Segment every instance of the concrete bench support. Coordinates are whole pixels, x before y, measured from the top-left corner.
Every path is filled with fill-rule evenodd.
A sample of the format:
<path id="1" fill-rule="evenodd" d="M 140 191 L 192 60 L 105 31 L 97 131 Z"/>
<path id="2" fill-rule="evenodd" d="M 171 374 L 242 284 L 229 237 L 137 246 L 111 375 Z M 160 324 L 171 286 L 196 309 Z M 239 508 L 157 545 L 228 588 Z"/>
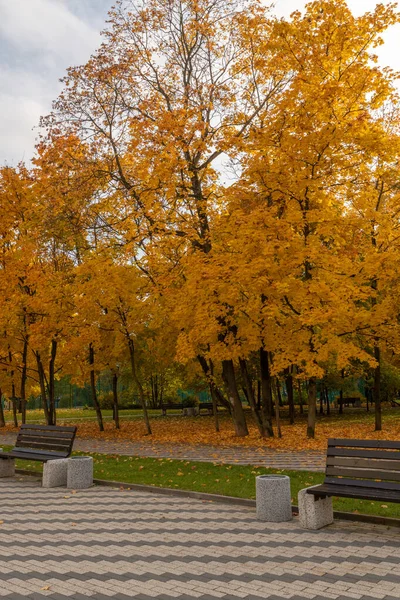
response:
<path id="1" fill-rule="evenodd" d="M 292 517 L 290 482 L 289 476 L 275 475 L 263 475 L 256 478 L 256 508 L 258 520 L 262 521 L 279 523 L 280 522 L 290 521 Z"/>
<path id="2" fill-rule="evenodd" d="M 93 457 L 73 457 L 68 460 L 68 466 L 67 487 L 70 489 L 83 489 L 91 487 L 93 484 Z"/>
<path id="3" fill-rule="evenodd" d="M 49 488 L 65 486 L 67 485 L 67 479 L 68 459 L 55 459 L 44 463 L 43 470 L 42 487 Z"/>
<path id="4" fill-rule="evenodd" d="M 14 477 L 15 473 L 15 459 L 9 458 L 7 459 L 0 459 L 0 478 L 7 477 Z M 2 449 L 0 449 L 0 452 L 2 452 Z"/>
<path id="5" fill-rule="evenodd" d="M 305 529 L 313 530 L 317 530 L 333 523 L 333 513 L 332 498 L 329 497 L 317 499 L 314 495 L 307 493 L 307 489 L 302 489 L 298 495 L 298 502 L 300 526 Z"/>

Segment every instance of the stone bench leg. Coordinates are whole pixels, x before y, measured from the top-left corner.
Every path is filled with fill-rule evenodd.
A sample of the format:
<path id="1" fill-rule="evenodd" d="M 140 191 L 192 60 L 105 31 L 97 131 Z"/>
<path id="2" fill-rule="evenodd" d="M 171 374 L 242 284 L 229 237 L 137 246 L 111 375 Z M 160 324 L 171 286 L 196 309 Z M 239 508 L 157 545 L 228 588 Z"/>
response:
<path id="1" fill-rule="evenodd" d="M 49 488 L 67 486 L 67 479 L 68 459 L 56 459 L 54 460 L 50 460 L 44 463 L 43 470 L 42 487 Z"/>
<path id="2" fill-rule="evenodd" d="M 85 489 L 91 487 L 93 484 L 93 457 L 73 457 L 68 460 L 68 464 L 67 487 L 70 489 Z"/>
<path id="3" fill-rule="evenodd" d="M 322 498 L 318 499 L 311 494 L 307 494 L 307 489 L 302 489 L 298 495 L 298 502 L 300 526 L 305 529 L 317 530 L 333 523 L 333 515 L 332 498 L 330 497 Z"/>
<path id="4" fill-rule="evenodd" d="M 6 458 L 8 459 L 0 459 L 0 478 L 9 477 L 14 477 L 15 475 L 15 459 L 11 458 Z"/>

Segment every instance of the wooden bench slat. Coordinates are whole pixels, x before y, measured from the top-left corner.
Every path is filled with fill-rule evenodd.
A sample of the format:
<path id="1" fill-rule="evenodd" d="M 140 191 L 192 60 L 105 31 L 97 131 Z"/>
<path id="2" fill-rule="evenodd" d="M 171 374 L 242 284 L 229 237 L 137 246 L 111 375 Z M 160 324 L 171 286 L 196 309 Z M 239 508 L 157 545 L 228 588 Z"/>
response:
<path id="1" fill-rule="evenodd" d="M 395 449 L 400 450 L 400 442 L 395 441 L 381 440 L 368 440 L 346 439 L 342 439 L 330 438 L 328 441 L 328 447 L 341 447 L 345 446 L 352 447 L 370 448 Z"/>
<path id="2" fill-rule="evenodd" d="M 14 450 L 7 453 L 0 453 L 5 455 L 0 457 L 4 459 L 11 458 L 27 460 L 32 460 L 44 462 L 57 459 L 68 458 L 69 454 L 65 453 L 56 453 L 58 452 L 50 453 L 37 453 L 33 450 L 29 451 L 27 448 L 27 452 L 14 451 Z"/>
<path id="3" fill-rule="evenodd" d="M 336 467 L 332 467 L 328 466 L 326 470 L 326 475 L 334 475 L 338 476 L 347 477 L 373 479 L 382 479 L 396 481 L 400 481 L 400 471 L 395 472 L 393 471 L 387 471 L 383 472 L 378 470 L 360 469 L 356 469 L 352 468 L 348 469 Z"/>
<path id="4" fill-rule="evenodd" d="M 361 480 L 343 479 L 331 477 L 326 477 L 324 484 L 330 484 L 334 485 L 343 486 L 349 485 L 353 487 L 368 488 L 372 488 L 388 490 L 400 491 L 400 487 L 398 483 L 390 481 Z"/>
<path id="5" fill-rule="evenodd" d="M 37 430 L 41 429 L 47 432 L 47 431 L 64 432 L 76 433 L 76 427 L 74 426 L 52 426 L 42 425 L 30 424 L 21 425 L 20 430 L 21 431 L 23 431 L 27 429 L 32 429 Z"/>
<path id="6" fill-rule="evenodd" d="M 25 429 L 22 431 L 18 432 L 18 437 L 30 436 L 31 435 L 37 437 L 42 437 L 52 439 L 65 439 L 70 440 L 75 436 L 75 432 L 61 432 L 49 431 L 30 429 Z"/>
<path id="7" fill-rule="evenodd" d="M 315 488 L 310 488 L 306 492 L 316 496 L 327 496 L 325 495 L 361 499 L 366 499 L 380 501 L 399 503 L 400 501 L 400 491 L 393 491 L 385 490 L 381 491 L 369 488 L 361 488 L 349 486 L 345 487 L 338 486 L 327 484 L 323 484 Z"/>
<path id="8" fill-rule="evenodd" d="M 9 452 L 11 453 L 24 455 L 28 453 L 38 455 L 59 456 L 63 456 L 67 453 L 64 451 L 49 451 L 41 449 L 29 448 L 15 448 Z"/>
<path id="9" fill-rule="evenodd" d="M 341 457 L 333 457 L 327 456 L 327 466 L 366 468 L 375 468 L 380 469 L 384 471 L 391 470 L 398 470 L 400 467 L 400 463 L 397 461 L 389 460 L 383 459 L 385 460 L 363 458 Z"/>
<path id="10" fill-rule="evenodd" d="M 15 449 L 24 448 L 41 450 L 42 452 L 53 451 L 57 451 L 64 452 L 68 453 L 70 447 L 56 444 L 47 445 L 42 443 L 23 442 L 23 441 L 16 444 Z"/>
<path id="11" fill-rule="evenodd" d="M 338 456 L 343 457 L 345 456 L 350 457 L 371 458 L 381 459 L 400 460 L 400 452 L 383 450 L 365 450 L 338 448 L 333 448 L 329 447 L 327 451 L 327 456 Z"/>
<path id="12" fill-rule="evenodd" d="M 21 442 L 32 442 L 32 444 L 44 444 L 49 445 L 56 444 L 59 446 L 65 446 L 67 447 L 71 445 L 71 439 L 67 440 L 63 438 L 59 439 L 60 438 L 53 438 L 41 437 L 30 435 L 18 435 L 16 443 L 16 447 Z"/>

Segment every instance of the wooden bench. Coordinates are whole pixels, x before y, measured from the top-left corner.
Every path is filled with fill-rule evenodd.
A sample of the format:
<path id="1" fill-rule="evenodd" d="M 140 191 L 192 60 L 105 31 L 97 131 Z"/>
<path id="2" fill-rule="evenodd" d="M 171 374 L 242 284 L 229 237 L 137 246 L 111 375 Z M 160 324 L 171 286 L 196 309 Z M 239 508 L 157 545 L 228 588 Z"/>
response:
<path id="1" fill-rule="evenodd" d="M 303 508 L 313 522 L 327 524 L 325 521 L 332 522 L 333 516 L 331 500 L 331 496 L 378 501 L 400 503 L 400 442 L 394 441 L 374 440 L 336 439 L 329 439 L 328 443 L 325 480 L 323 484 L 302 490 L 299 495 L 299 513 Z M 304 495 L 313 496 L 310 500 L 315 500 L 314 505 L 308 503 Z M 309 527 L 317 529 L 321 527 Z"/>
<path id="2" fill-rule="evenodd" d="M 161 405 L 162 415 L 165 416 L 166 416 L 167 410 L 181 410 L 183 413 L 183 408 L 182 403 L 169 403 L 167 404 L 163 404 Z"/>
<path id="3" fill-rule="evenodd" d="M 200 415 L 202 409 L 207 410 L 210 415 L 213 415 L 214 411 L 213 404 L 212 402 L 200 402 L 198 406 L 199 412 Z"/>
<path id="4" fill-rule="evenodd" d="M 70 456 L 77 429 L 77 427 L 45 426 L 41 425 L 27 425 L 22 425 L 18 433 L 17 440 L 14 448 L 9 452 L 0 452 L 0 459 L 22 459 L 45 462 L 52 460 L 66 458 Z"/>

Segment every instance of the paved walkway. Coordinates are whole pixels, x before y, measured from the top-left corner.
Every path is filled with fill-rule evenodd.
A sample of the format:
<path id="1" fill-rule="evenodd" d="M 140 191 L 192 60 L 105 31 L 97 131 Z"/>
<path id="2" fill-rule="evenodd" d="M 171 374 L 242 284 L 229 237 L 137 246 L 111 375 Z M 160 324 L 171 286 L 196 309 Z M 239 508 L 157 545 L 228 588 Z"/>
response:
<path id="1" fill-rule="evenodd" d="M 202 445 L 166 444 L 147 441 L 112 441 L 97 439 L 78 439 L 74 443 L 75 450 L 91 453 L 96 452 L 100 453 L 147 457 L 165 458 L 244 465 L 254 465 L 277 469 L 324 471 L 325 465 L 325 453 L 313 451 L 301 452 L 285 452 L 267 448 L 229 447 L 224 448 Z M 0 444 L 14 444 L 16 438 L 15 434 L 0 434 Z"/>
<path id="2" fill-rule="evenodd" d="M 36 479 L 21 478 L 0 480 L 0 597 L 11 600 L 51 598 L 55 600 L 113 599 L 166 600 L 196 598 L 200 600 L 231 599 L 350 600 L 398 600 L 400 596 L 400 530 L 340 522 L 317 532 L 300 530 L 297 520 L 281 524 L 257 523 L 254 509 L 109 488 L 97 487 L 75 493 L 64 489 L 42 489 Z"/>

